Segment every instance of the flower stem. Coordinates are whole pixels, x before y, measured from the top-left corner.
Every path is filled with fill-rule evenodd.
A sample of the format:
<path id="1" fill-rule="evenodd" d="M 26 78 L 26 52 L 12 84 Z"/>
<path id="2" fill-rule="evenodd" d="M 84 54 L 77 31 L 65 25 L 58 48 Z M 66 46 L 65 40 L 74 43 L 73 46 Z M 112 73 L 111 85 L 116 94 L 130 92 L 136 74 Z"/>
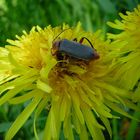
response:
<path id="1" fill-rule="evenodd" d="M 113 140 L 119 140 L 118 133 L 118 123 L 117 119 L 113 119 L 112 123 L 113 127 L 113 136 L 114 136 Z"/>
<path id="2" fill-rule="evenodd" d="M 127 140 L 134 140 L 135 135 L 137 127 L 139 122 L 135 120 L 132 120 L 130 124 L 130 125 L 126 139 Z M 140 112 L 136 111 L 135 112 L 133 116 L 135 118 L 140 119 Z M 138 103 L 138 107 L 140 107 L 140 103 Z"/>

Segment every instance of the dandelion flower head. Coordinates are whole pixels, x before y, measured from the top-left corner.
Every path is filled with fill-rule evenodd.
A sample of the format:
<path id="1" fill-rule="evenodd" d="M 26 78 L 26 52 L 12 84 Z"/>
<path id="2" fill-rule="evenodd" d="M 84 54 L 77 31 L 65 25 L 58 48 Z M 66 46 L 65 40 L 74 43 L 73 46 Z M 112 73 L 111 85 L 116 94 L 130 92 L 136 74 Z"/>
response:
<path id="1" fill-rule="evenodd" d="M 121 30 L 121 32 L 117 34 L 108 33 L 108 38 L 113 40 L 112 45 L 116 52 L 114 54 L 119 57 L 121 58 L 117 59 L 116 58 L 117 64 L 120 68 L 117 70 L 116 75 L 115 77 L 118 79 L 118 83 L 120 83 L 120 85 L 130 90 L 133 90 L 138 83 L 140 76 L 139 69 L 140 71 L 140 62 L 139 64 L 140 56 L 140 30 L 139 26 L 140 22 L 140 5 L 138 5 L 138 7 L 134 9 L 135 10 L 131 12 L 127 11 L 126 14 L 124 14 L 120 13 L 120 17 L 122 18 L 121 22 L 120 20 L 115 20 L 115 23 L 109 22 L 108 21 L 109 26 L 116 29 Z M 140 85 L 138 85 L 139 89 L 140 91 Z"/>
<path id="2" fill-rule="evenodd" d="M 2 77 L 0 80 L 0 89 L 1 93 L 0 100 L 0 106 L 6 102 L 13 104 L 23 103 L 27 101 L 31 101 L 19 115 L 6 134 L 6 140 L 12 139 L 17 132 L 22 126 L 33 112 L 35 110 L 34 121 L 34 130 L 36 139 L 39 139 L 37 134 L 36 125 L 36 120 L 40 113 L 45 109 L 49 112 L 46 118 L 46 122 L 44 130 L 44 140 L 59 139 L 61 128 L 63 131 L 64 137 L 70 140 L 74 140 L 73 130 L 76 132 L 81 140 L 88 140 L 90 136 L 95 140 L 104 140 L 103 131 L 106 127 L 111 137 L 112 134 L 110 124 L 108 119 L 115 117 L 112 113 L 113 110 L 131 118 L 131 116 L 124 111 L 118 104 L 124 104 L 129 107 L 134 107 L 129 100 L 131 98 L 126 90 L 118 87 L 110 73 L 111 65 L 108 61 L 108 53 L 110 52 L 108 49 L 109 44 L 101 39 L 99 32 L 92 33 L 84 31 L 78 23 L 76 27 L 71 28 L 65 24 L 61 27 L 52 28 L 51 26 L 46 27 L 44 30 L 39 27 L 33 27 L 29 34 L 24 31 L 22 37 L 16 36 L 18 40 L 7 40 L 10 44 L 0 50 L 1 66 L 6 68 L 0 71 L 0 76 Z M 89 39 L 91 43 L 91 45 L 86 39 L 81 43 L 90 47 L 92 44 L 99 55 L 99 58 L 86 62 L 84 60 L 80 61 L 76 58 L 67 57 L 68 59 L 65 58 L 65 54 L 60 56 L 53 55 L 53 49 L 54 39 L 59 40 L 66 39 L 72 41 L 76 39 L 78 43 L 83 36 Z M 61 56 L 61 60 L 57 58 Z M 7 73 L 6 69 L 10 70 Z M 101 120 L 102 123 L 97 122 Z"/>

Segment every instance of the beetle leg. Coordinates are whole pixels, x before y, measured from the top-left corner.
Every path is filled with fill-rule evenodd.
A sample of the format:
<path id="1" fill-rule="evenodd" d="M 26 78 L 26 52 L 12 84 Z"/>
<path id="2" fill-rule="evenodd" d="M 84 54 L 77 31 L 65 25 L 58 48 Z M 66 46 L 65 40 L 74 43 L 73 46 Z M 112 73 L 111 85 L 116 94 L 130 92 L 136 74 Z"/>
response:
<path id="1" fill-rule="evenodd" d="M 81 45 L 83 43 L 84 39 L 84 37 L 82 37 L 79 42 Z"/>
<path id="2" fill-rule="evenodd" d="M 85 38 L 87 41 L 88 41 L 92 48 L 94 48 L 91 42 L 88 38 L 84 37 L 82 37 L 79 42 L 80 43 L 82 43 Z"/>
<path id="3" fill-rule="evenodd" d="M 77 38 L 74 38 L 73 41 L 77 42 Z"/>
<path id="4" fill-rule="evenodd" d="M 63 58 L 64 62 L 68 63 L 66 62 L 68 62 L 68 58 L 67 55 L 64 55 Z"/>
<path id="5" fill-rule="evenodd" d="M 88 64 L 88 62 L 80 60 L 81 61 L 77 61 L 75 64 L 79 66 L 83 69 L 87 69 L 86 68 Z"/>

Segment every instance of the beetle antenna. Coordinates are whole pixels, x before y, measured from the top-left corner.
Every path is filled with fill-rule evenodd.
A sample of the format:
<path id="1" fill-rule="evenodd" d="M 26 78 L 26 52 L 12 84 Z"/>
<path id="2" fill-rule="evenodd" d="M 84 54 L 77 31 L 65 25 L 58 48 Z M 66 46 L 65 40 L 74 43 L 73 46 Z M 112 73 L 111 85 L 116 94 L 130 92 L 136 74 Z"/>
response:
<path id="1" fill-rule="evenodd" d="M 67 30 L 71 29 L 72 28 L 68 28 L 66 29 L 65 29 L 56 36 L 53 40 L 53 42 L 64 32 Z"/>
<path id="2" fill-rule="evenodd" d="M 82 37 L 80 41 L 81 44 L 85 38 L 87 41 L 88 41 L 92 48 L 94 48 L 91 42 L 88 38 L 84 37 Z"/>

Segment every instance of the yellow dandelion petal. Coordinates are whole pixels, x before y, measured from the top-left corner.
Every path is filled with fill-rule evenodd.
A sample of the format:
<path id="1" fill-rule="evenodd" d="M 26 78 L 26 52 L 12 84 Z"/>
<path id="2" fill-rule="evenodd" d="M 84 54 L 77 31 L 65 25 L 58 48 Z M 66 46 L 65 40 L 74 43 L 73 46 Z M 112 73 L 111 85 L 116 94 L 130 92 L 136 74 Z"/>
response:
<path id="1" fill-rule="evenodd" d="M 132 98 L 134 102 L 138 102 L 140 99 L 140 95 L 139 97 L 140 91 L 140 84 L 139 82 L 137 89 L 136 89 Z"/>
<path id="2" fill-rule="evenodd" d="M 100 116 L 101 119 L 107 129 L 108 132 L 110 136 L 111 139 L 112 137 L 112 131 L 109 120 L 106 118 L 102 116 Z"/>
<path id="3" fill-rule="evenodd" d="M 72 119 L 73 125 L 76 127 L 74 128 L 79 135 L 81 132 L 81 128 L 82 126 L 80 121 L 77 116 L 75 112 L 74 111 L 72 115 Z"/>
<path id="4" fill-rule="evenodd" d="M 108 118 L 112 118 L 114 116 L 109 112 L 111 111 L 108 111 L 103 108 L 100 108 L 104 106 L 97 106 L 94 104 L 95 107 L 97 112 L 99 112 L 97 113 L 103 115 L 103 116 Z M 100 116 L 100 115 L 99 114 L 99 116 Z"/>
<path id="5" fill-rule="evenodd" d="M 45 95 L 42 100 L 41 99 L 40 103 L 36 109 L 34 119 L 34 125 L 33 123 L 34 128 L 35 138 L 38 140 L 39 140 L 39 138 L 37 132 L 36 125 L 36 121 L 40 114 L 44 108 L 44 106 L 46 106 L 48 99 L 47 95 L 46 97 Z"/>
<path id="6" fill-rule="evenodd" d="M 52 89 L 51 87 L 44 82 L 43 82 L 40 80 L 38 80 L 37 83 L 37 88 L 40 89 L 45 92 L 50 93 Z"/>
<path id="7" fill-rule="evenodd" d="M 50 122 L 51 116 L 49 112 L 49 116 L 48 114 L 46 123 L 45 127 L 44 132 L 43 140 L 51 140 L 51 136 L 52 138 L 51 133 L 51 120 Z"/>
<path id="8" fill-rule="evenodd" d="M 17 118 L 8 131 L 6 135 L 5 140 L 8 140 L 12 139 L 17 132 L 20 128 L 25 122 L 34 110 L 35 108 L 38 104 L 41 98 L 41 95 L 38 91 L 38 94 L 33 100 L 24 110 Z"/>
<path id="9" fill-rule="evenodd" d="M 0 47 L 0 84 L 4 83 L 5 82 L 5 78 L 6 80 L 11 74 L 12 66 L 9 62 L 8 57 L 8 53 L 9 53 L 7 49 Z"/>
<path id="10" fill-rule="evenodd" d="M 137 83 L 140 78 L 139 69 L 140 71 L 140 62 L 139 64 L 140 56 L 140 41 L 139 43 L 140 37 L 140 30 L 139 26 L 140 22 L 140 6 L 139 4 L 137 8 L 134 8 L 134 11 L 130 12 L 126 12 L 126 14 L 122 14 L 122 13 L 119 14 L 122 19 L 122 20 L 112 23 L 113 22 L 107 22 L 109 23 L 107 24 L 113 28 L 121 30 L 121 32 L 117 34 L 112 34 L 108 33 L 108 38 L 113 40 L 111 44 L 112 44 L 112 48 L 114 49 L 114 52 L 119 52 L 115 56 L 116 59 L 114 65 L 115 63 L 118 68 L 117 69 L 115 78 L 116 78 L 118 82 L 121 87 L 125 87 L 126 89 L 133 90 L 135 87 Z"/>
<path id="11" fill-rule="evenodd" d="M 0 105 L 4 104 L 5 102 L 9 100 L 13 97 L 18 93 L 27 87 L 27 85 L 21 85 L 23 86 L 19 86 L 15 88 L 14 88 L 7 92 L 7 94 L 6 94 L 0 98 Z"/>
<path id="12" fill-rule="evenodd" d="M 122 109 L 120 108 L 116 105 L 109 101 L 107 101 L 106 104 L 108 106 L 113 110 L 116 111 L 121 114 L 132 119 L 137 119 L 133 117 L 126 112 Z"/>
<path id="13" fill-rule="evenodd" d="M 74 140 L 74 136 L 73 132 L 72 128 L 73 130 L 71 122 L 71 118 L 69 115 L 69 118 L 68 116 L 64 122 L 64 133 L 65 137 L 69 140 Z"/>
<path id="14" fill-rule="evenodd" d="M 88 140 L 88 133 L 86 128 L 85 125 L 82 125 L 81 127 L 80 140 Z"/>
<path id="15" fill-rule="evenodd" d="M 100 140 L 98 139 L 103 140 L 104 140 L 104 137 L 100 129 L 100 127 L 104 129 L 105 128 L 99 125 L 98 124 L 96 120 L 92 118 L 94 118 L 94 116 L 89 109 L 88 110 L 87 108 L 83 110 L 83 112 L 87 126 L 88 129 L 93 139 L 94 138 L 96 140 Z"/>
<path id="16" fill-rule="evenodd" d="M 126 99 L 127 100 L 124 100 L 126 106 L 130 108 L 130 109 L 134 109 L 136 111 L 140 112 L 140 109 L 137 105 Z"/>
<path id="17" fill-rule="evenodd" d="M 60 111 L 60 120 L 63 121 L 64 121 L 66 114 L 68 101 L 67 97 L 64 95 L 62 101 L 61 100 Z"/>
<path id="18" fill-rule="evenodd" d="M 10 99 L 9 102 L 11 104 L 17 104 L 25 102 L 30 99 L 34 97 L 36 93 L 36 91 L 34 90 L 32 91 L 27 94 L 16 97 Z M 17 91 L 16 91 L 17 93 L 19 92 Z M 18 88 L 20 89 L 19 86 Z"/>

